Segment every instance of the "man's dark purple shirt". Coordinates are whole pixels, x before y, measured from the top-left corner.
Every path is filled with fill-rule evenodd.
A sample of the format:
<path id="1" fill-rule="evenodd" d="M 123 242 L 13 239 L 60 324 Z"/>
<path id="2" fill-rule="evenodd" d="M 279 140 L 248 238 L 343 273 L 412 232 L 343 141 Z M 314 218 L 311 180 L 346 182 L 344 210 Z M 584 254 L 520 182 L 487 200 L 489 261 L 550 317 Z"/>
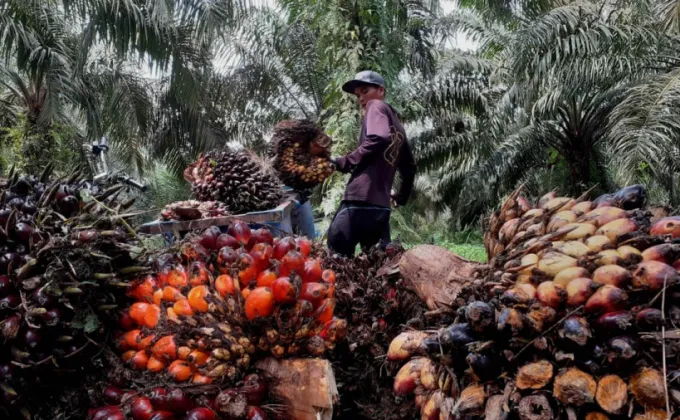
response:
<path id="1" fill-rule="evenodd" d="M 383 207 L 390 207 L 391 191 L 396 171 L 400 171 L 401 185 L 395 196 L 395 202 L 399 205 L 405 205 L 412 190 L 416 172 L 416 165 L 403 126 L 399 120 L 395 111 L 391 106 L 379 100 L 372 100 L 367 103 L 365 116 L 357 149 L 343 157 L 337 159 L 337 169 L 342 172 L 353 172 L 345 191 L 344 200 L 364 202 Z"/>

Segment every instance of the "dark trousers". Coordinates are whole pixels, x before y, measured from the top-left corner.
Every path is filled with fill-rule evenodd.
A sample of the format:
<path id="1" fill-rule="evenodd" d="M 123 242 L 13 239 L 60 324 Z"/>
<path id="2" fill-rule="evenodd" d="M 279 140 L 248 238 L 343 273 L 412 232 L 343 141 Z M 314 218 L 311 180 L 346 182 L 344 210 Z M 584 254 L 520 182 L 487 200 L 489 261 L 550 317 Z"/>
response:
<path id="1" fill-rule="evenodd" d="M 328 247 L 336 253 L 349 257 L 353 257 L 358 243 L 364 251 L 368 251 L 373 245 L 380 244 L 384 247 L 391 241 L 390 234 L 390 219 L 391 209 L 361 202 L 343 201 L 335 215 L 328 232 Z"/>

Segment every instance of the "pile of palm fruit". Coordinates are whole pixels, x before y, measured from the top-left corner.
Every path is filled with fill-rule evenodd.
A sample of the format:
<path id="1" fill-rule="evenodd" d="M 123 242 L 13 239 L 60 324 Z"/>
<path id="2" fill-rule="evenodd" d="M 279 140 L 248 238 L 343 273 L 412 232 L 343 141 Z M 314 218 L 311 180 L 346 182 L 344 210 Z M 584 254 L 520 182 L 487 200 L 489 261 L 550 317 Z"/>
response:
<path id="1" fill-rule="evenodd" d="M 335 171 L 329 159 L 328 151 L 331 143 L 330 138 L 315 124 L 311 121 L 305 120 L 285 120 L 280 122 L 275 126 L 272 141 L 272 152 L 274 159 L 274 166 L 278 172 L 280 179 L 288 186 L 301 191 L 307 190 L 321 183 Z"/>
<path id="2" fill-rule="evenodd" d="M 168 221 L 184 221 L 227 216 L 230 214 L 223 203 L 216 201 L 210 201 L 184 200 L 165 205 L 161 213 L 161 219 Z"/>
<path id="3" fill-rule="evenodd" d="M 118 349 L 125 372 L 124 376 L 133 382 L 131 398 L 125 399 L 123 391 L 118 392 L 115 400 L 104 398 L 105 405 L 92 412 L 125 418 L 251 419 L 271 417 L 277 418 L 277 411 L 263 405 L 266 399 L 266 381 L 259 377 L 247 376 L 256 360 L 268 357 L 322 356 L 345 336 L 347 329 L 347 322 L 334 316 L 335 272 L 322 268 L 321 259 L 311 257 L 312 245 L 308 239 L 291 237 L 275 238 L 268 229 L 251 230 L 245 222 L 236 221 L 223 234 L 218 227 L 211 227 L 199 235 L 192 235 L 153 258 L 153 269 L 136 280 L 127 293 L 134 301 L 121 315 Z M 185 403 L 169 409 L 144 390 L 162 387 L 168 396 L 180 392 Z M 242 379 L 247 385 L 237 385 Z"/>
<path id="4" fill-rule="evenodd" d="M 389 262 L 398 260 L 404 251 L 399 244 L 390 244 L 386 250 L 375 247 L 365 254 L 361 254 L 351 259 L 342 258 L 327 251 L 323 262 L 337 274 L 336 313 L 348 321 L 348 331 L 346 339 L 338 344 L 335 351 L 327 356 L 332 361 L 340 396 L 340 400 L 334 417 L 340 419 L 414 419 L 419 413 L 410 400 L 397 397 L 392 391 L 393 380 L 401 364 L 384 360 L 390 343 L 405 327 L 417 329 L 429 328 L 447 321 L 447 317 L 428 317 L 423 315 L 427 312 L 426 305 L 412 292 L 405 287 L 402 279 L 398 277 L 393 279 L 378 275 L 378 270 Z"/>
<path id="5" fill-rule="evenodd" d="M 234 214 L 240 214 L 252 211 L 271 209 L 279 205 L 282 197 L 282 188 L 276 176 L 268 172 L 260 162 L 248 151 L 236 151 L 227 148 L 219 150 L 215 150 L 202 154 L 196 163 L 191 164 L 188 175 L 192 183 L 192 192 L 198 201 L 218 201 L 224 203 L 228 211 Z"/>
<path id="6" fill-rule="evenodd" d="M 115 186 L 105 190 L 81 180 L 82 171 L 75 171 L 71 176 L 49 181 L 51 169 L 49 165 L 40 177 L 19 175 L 12 170 L 7 179 L 0 181 L 0 330 L 3 342 L 0 350 L 0 417 L 16 419 L 27 418 L 62 418 L 72 406 L 86 404 L 80 388 L 99 362 L 93 357 L 101 351 L 111 330 L 109 322 L 116 318 L 115 310 L 123 297 L 129 281 L 139 270 L 136 259 L 141 252 L 136 235 L 121 214 L 133 201 L 121 202 L 119 197 L 125 186 Z"/>
<path id="7" fill-rule="evenodd" d="M 456 322 L 435 332 L 405 331 L 391 343 L 387 360 L 406 361 L 394 380 L 394 392 L 401 396 L 413 396 L 423 419 L 459 418 L 582 419 L 595 420 L 623 418 L 648 419 L 669 419 L 680 407 L 680 389 L 675 380 L 680 372 L 680 346 L 674 326 L 680 319 L 680 307 L 674 302 L 679 290 L 680 219 L 645 209 L 645 190 L 638 185 L 589 201 L 585 195 L 576 199 L 547 194 L 534 205 L 516 190 L 501 206 L 501 210 L 493 215 L 485 238 L 490 257 L 489 277 L 472 282 L 460 295 Z"/>

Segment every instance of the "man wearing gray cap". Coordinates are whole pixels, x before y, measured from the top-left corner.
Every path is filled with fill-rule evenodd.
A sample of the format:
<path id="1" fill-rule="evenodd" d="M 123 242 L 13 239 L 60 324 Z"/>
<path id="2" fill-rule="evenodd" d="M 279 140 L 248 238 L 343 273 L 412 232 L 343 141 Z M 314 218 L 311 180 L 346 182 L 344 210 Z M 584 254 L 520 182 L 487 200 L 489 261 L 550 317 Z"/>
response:
<path id="1" fill-rule="evenodd" d="M 385 81 L 378 73 L 371 71 L 362 71 L 341 87 L 344 91 L 356 96 L 364 114 L 358 147 L 351 153 L 333 160 L 339 172 L 352 174 L 345 191 L 341 205 L 335 215 L 328 232 L 328 245 L 333 251 L 349 257 L 353 256 L 357 243 L 365 250 L 376 244 L 386 245 L 391 241 L 389 224 L 391 205 L 405 205 L 411 192 L 416 172 L 416 165 L 402 125 L 395 110 L 388 104 L 384 102 L 385 90 Z M 397 170 L 400 174 L 402 184 L 396 193 L 392 195 L 392 186 Z"/>

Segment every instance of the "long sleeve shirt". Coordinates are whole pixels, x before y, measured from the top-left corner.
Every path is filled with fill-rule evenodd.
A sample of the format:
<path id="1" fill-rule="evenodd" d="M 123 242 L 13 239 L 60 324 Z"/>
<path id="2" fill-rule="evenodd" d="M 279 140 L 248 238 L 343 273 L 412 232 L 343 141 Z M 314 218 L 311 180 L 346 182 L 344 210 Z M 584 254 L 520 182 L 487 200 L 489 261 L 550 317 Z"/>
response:
<path id="1" fill-rule="evenodd" d="M 350 153 L 337 159 L 337 169 L 342 172 L 351 172 L 352 174 L 345 191 L 344 200 L 364 202 L 383 207 L 390 207 L 391 190 L 396 172 L 400 172 L 401 184 L 394 201 L 399 205 L 406 205 L 412 190 L 416 172 L 416 167 L 412 152 L 406 138 L 405 131 L 394 110 L 391 106 L 379 100 L 370 100 L 367 105 L 358 147 Z"/>

